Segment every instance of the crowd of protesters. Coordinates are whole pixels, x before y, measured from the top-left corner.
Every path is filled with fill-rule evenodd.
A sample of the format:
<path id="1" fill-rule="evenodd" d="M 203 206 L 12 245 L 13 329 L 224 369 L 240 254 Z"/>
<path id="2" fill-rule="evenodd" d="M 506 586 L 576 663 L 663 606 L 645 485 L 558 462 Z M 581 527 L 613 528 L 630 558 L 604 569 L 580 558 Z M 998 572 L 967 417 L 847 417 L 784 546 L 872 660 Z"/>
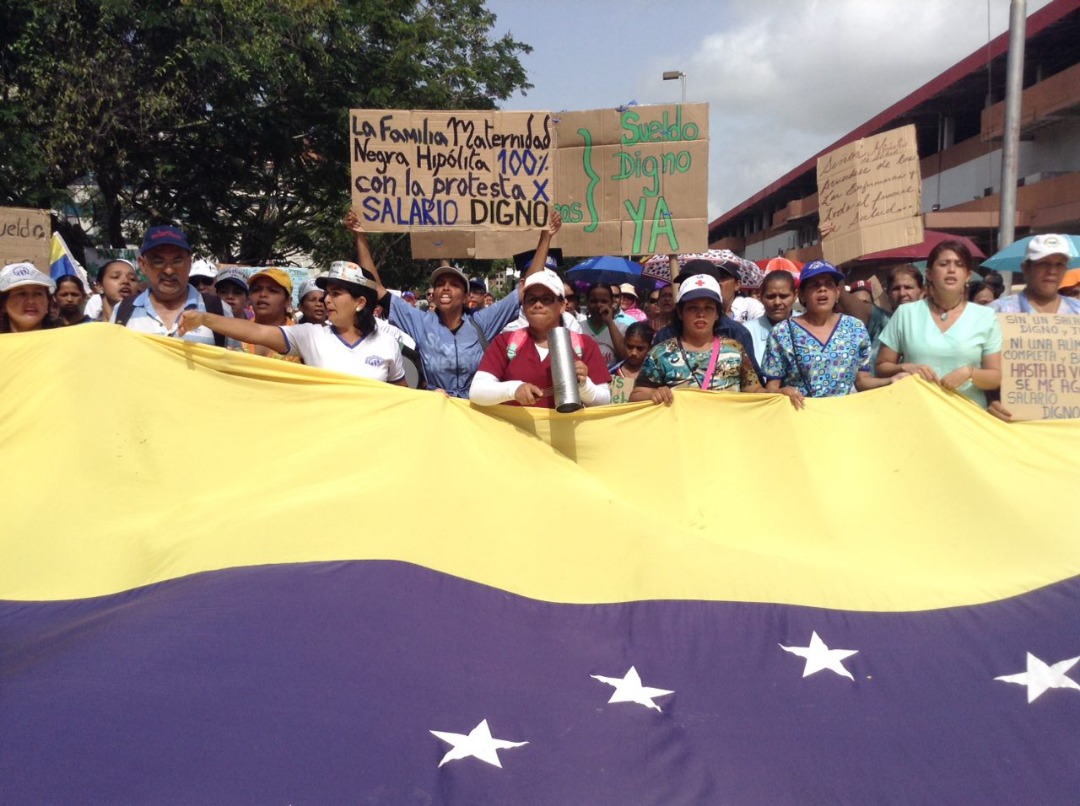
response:
<path id="1" fill-rule="evenodd" d="M 1080 269 L 1067 269 L 1071 252 L 1066 235 L 1040 235 L 1030 239 L 1022 266 L 1024 291 L 1006 297 L 997 273 L 979 278 L 970 250 L 960 241 L 942 241 L 928 256 L 925 274 L 911 264 L 891 268 L 884 291 L 889 308 L 876 304 L 870 281 L 846 282 L 843 273 L 825 261 L 812 261 L 797 274 L 771 270 L 757 287 L 741 287 L 738 269 L 721 261 L 691 260 L 682 266 L 670 255 L 672 282 L 654 282 L 641 299 L 634 285 L 594 283 L 582 292 L 558 271 L 557 252 L 550 244 L 562 225 L 557 212 L 538 234 L 536 249 L 514 258 L 522 273 L 517 287 L 499 300 L 483 284 L 444 260 L 432 273 L 426 297 L 389 291 L 383 283 L 358 217 L 350 212 L 343 224 L 355 237 L 356 261 L 339 261 L 295 291 L 289 274 L 281 269 L 216 269 L 209 261 L 195 259 L 184 232 L 170 225 L 147 230 L 137 261 L 146 283 L 140 289 L 135 264 L 115 259 L 99 268 L 95 295 L 73 274 L 54 280 L 26 262 L 0 269 L 0 334 L 108 321 L 141 332 L 306 364 L 384 382 L 436 390 L 483 405 L 555 406 L 549 333 L 560 326 L 570 331 L 581 403 L 590 407 L 642 401 L 671 405 L 679 388 L 738 393 L 776 393 L 801 410 L 807 398 L 842 396 L 884 386 L 913 374 L 958 394 L 1006 421 L 1012 414 L 1000 402 L 1002 336 L 996 312 L 1080 314 Z"/>

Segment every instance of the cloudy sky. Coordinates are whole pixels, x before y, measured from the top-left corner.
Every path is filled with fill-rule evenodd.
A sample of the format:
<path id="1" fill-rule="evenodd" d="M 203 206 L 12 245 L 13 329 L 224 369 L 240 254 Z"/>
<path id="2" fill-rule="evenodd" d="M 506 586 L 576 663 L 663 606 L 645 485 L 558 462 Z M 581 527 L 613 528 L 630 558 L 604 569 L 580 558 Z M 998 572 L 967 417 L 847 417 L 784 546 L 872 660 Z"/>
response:
<path id="1" fill-rule="evenodd" d="M 546 0 L 542 5 L 513 0 L 488 0 L 488 7 L 497 14 L 496 33 L 510 32 L 536 49 L 523 60 L 535 89 L 504 104 L 502 108 L 554 110 L 615 107 L 635 99 L 639 104 L 679 102 L 681 82 L 661 80 L 663 71 L 680 70 L 686 73 L 687 101 L 710 103 L 710 219 L 722 214 L 979 48 L 1008 27 L 1009 0 L 646 0 Z M 1027 0 L 1028 15 L 1047 4 L 1050 0 Z"/>

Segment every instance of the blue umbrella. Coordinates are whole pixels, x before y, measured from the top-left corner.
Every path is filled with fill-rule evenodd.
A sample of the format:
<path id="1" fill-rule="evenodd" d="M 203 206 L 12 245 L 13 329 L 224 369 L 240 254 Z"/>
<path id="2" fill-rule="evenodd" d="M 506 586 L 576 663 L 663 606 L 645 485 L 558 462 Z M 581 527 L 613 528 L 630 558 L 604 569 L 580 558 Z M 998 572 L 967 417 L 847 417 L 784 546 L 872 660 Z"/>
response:
<path id="1" fill-rule="evenodd" d="M 628 282 L 634 284 L 641 279 L 642 266 L 638 263 L 625 258 L 614 256 L 600 256 L 586 259 L 572 268 L 567 273 L 567 278 L 573 281 L 592 283 L 620 284 Z"/>
<path id="2" fill-rule="evenodd" d="M 1028 243 L 1034 236 L 1028 236 L 1014 242 L 982 262 L 981 266 L 990 270 L 1001 271 L 1020 271 Z M 1080 268 L 1080 235 L 1064 235 L 1072 244 L 1072 254 L 1070 255 L 1069 268 Z"/>

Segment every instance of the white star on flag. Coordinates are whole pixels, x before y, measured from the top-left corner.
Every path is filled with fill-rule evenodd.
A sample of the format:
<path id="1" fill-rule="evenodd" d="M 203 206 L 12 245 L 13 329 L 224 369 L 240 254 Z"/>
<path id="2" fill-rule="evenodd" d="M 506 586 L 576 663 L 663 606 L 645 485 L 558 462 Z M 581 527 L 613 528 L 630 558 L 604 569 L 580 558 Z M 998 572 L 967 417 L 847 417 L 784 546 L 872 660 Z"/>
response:
<path id="1" fill-rule="evenodd" d="M 1080 657 L 1069 658 L 1049 666 L 1028 651 L 1027 656 L 1027 672 L 995 677 L 995 680 L 1027 686 L 1028 700 L 1029 704 L 1050 688 L 1071 688 L 1080 690 L 1080 684 L 1064 675 L 1080 660 Z"/>
<path id="2" fill-rule="evenodd" d="M 502 767 L 497 751 L 503 749 L 509 749 L 524 746 L 529 742 L 514 742 L 493 738 L 490 731 L 487 720 L 483 719 L 468 735 L 430 730 L 434 736 L 451 745 L 451 749 L 447 752 L 439 763 L 439 768 L 450 761 L 473 757 L 500 768 Z"/>
<path id="3" fill-rule="evenodd" d="M 803 673 L 803 678 L 822 670 L 830 670 L 841 676 L 854 680 L 853 676 L 843 665 L 842 661 L 858 652 L 858 650 L 836 649 L 830 649 L 819 637 L 815 630 L 807 647 L 789 647 L 781 644 L 780 647 L 786 651 L 804 658 L 806 662 Z"/>
<path id="4" fill-rule="evenodd" d="M 607 703 L 632 702 L 661 712 L 660 707 L 653 702 L 654 698 L 668 695 L 675 692 L 641 685 L 641 678 L 635 667 L 631 666 L 623 678 L 613 678 L 600 675 L 589 675 L 593 678 L 603 683 L 613 686 L 615 690 Z"/>

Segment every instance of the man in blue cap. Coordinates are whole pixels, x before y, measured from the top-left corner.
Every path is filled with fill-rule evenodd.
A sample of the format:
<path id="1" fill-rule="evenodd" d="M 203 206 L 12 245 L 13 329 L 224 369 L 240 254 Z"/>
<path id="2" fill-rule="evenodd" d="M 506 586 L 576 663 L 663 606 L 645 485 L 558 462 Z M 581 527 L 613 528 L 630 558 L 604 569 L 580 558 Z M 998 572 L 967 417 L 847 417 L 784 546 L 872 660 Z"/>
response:
<path id="1" fill-rule="evenodd" d="M 111 321 L 139 332 L 179 338 L 189 341 L 211 345 L 239 347 L 238 343 L 227 344 L 225 337 L 218 337 L 205 326 L 179 336 L 178 323 L 181 313 L 186 310 L 196 310 L 232 317 L 232 311 L 223 307 L 219 297 L 205 297 L 188 282 L 192 264 L 191 249 L 185 234 L 178 228 L 171 226 L 155 226 L 146 231 L 138 260 L 139 266 L 149 282 L 149 287 L 136 297 L 124 299 L 114 310 Z"/>

